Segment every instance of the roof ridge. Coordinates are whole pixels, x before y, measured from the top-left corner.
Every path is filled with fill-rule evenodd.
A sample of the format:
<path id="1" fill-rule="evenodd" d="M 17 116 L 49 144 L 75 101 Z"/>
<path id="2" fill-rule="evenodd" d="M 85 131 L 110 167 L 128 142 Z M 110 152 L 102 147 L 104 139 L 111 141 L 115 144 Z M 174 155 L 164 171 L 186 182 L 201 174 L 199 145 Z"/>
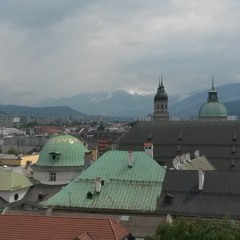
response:
<path id="1" fill-rule="evenodd" d="M 126 227 L 119 223 L 115 220 L 111 218 L 109 218 L 110 223 L 112 228 L 114 229 L 114 228 L 113 223 L 117 225 L 129 233 L 130 232 L 129 229 L 126 228 Z M 114 230 L 113 231 L 115 236 L 117 240 L 119 239 L 117 237 Z M 128 234 L 125 236 L 124 236 L 125 238 Z"/>
<path id="2" fill-rule="evenodd" d="M 118 240 L 118 239 L 114 230 L 114 229 L 111 219 L 109 218 L 108 220 L 110 224 L 111 228 L 112 231 L 116 240 Z"/>
<path id="3" fill-rule="evenodd" d="M 111 221 L 112 219 L 108 217 L 88 217 L 90 216 L 82 217 L 77 216 L 61 215 L 52 215 L 48 216 L 44 215 L 33 215 L 17 214 L 5 215 L 7 214 L 0 216 L 3 217 L 1 216 L 9 217 L 14 216 L 29 217 L 29 218 L 32 217 L 50 218 L 60 218 L 77 219 L 83 219 L 100 220 L 107 220 L 108 222 L 109 218 Z M 115 222 L 115 223 L 119 224 L 116 222 Z"/>

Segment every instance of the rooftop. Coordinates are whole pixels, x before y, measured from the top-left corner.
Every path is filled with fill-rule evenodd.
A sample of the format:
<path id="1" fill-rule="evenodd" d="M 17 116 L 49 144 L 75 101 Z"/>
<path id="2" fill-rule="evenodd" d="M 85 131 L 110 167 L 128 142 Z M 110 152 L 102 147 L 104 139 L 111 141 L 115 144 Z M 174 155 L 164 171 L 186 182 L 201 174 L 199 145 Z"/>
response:
<path id="1" fill-rule="evenodd" d="M 11 170 L 0 170 L 0 191 L 12 191 L 14 190 L 21 189 L 33 186 L 34 184 L 34 182 L 29 178 L 25 176 L 24 175 Z"/>
<path id="2" fill-rule="evenodd" d="M 119 224 L 113 220 L 108 218 L 87 218 L 65 217 L 40 216 L 20 215 L 0 215 L 0 220 L 1 230 L 0 239 L 23 239 L 27 240 L 40 239 L 56 240 L 54 239 L 68 240 L 72 240 L 77 239 L 82 240 L 86 239 L 99 240 L 122 240 L 129 236 L 130 232 L 124 227 Z"/>
<path id="3" fill-rule="evenodd" d="M 172 161 L 176 155 L 181 155 L 189 152 L 192 157 L 197 149 L 204 155 L 215 168 L 221 170 L 240 170 L 240 165 L 239 161 L 240 157 L 240 136 L 238 135 L 240 131 L 240 121 L 170 121 L 166 122 L 139 122 L 127 133 L 117 140 L 118 149 L 123 150 L 131 149 L 136 151 L 143 150 L 143 146 L 145 142 L 149 142 L 153 143 L 153 155 L 155 160 L 159 162 L 167 162 L 168 167 L 172 167 Z"/>
<path id="4" fill-rule="evenodd" d="M 240 184 L 239 180 L 240 176 L 240 172 L 222 171 L 204 171 L 204 179 L 203 190 L 198 190 L 199 180 L 198 171 L 181 171 L 167 170 L 160 199 L 158 203 L 158 212 L 162 214 L 172 214 L 186 216 L 219 217 L 226 217 L 235 219 L 239 219 L 240 215 L 240 208 L 239 204 L 240 198 Z M 167 197 L 171 197 L 171 201 L 168 201 Z"/>
<path id="5" fill-rule="evenodd" d="M 44 206 L 67 207 L 90 209 L 110 209 L 118 211 L 124 210 L 137 211 L 155 211 L 158 197 L 160 196 L 162 183 L 165 175 L 165 169 L 158 164 L 149 156 L 144 152 L 133 152 L 134 163 L 132 167 L 128 167 L 128 162 L 129 156 L 127 151 L 108 151 L 67 186 L 65 187 L 57 194 L 43 203 Z M 101 178 L 102 182 L 101 192 L 96 194 L 95 187 L 95 181 L 96 177 Z M 88 194 L 92 195 L 91 198 L 87 198 Z"/>
<path id="6" fill-rule="evenodd" d="M 36 166 L 42 166 L 47 167 L 45 166 L 58 167 L 66 167 L 79 166 L 84 165 L 84 156 L 87 151 L 88 151 L 80 140 L 70 135 L 60 135 L 53 137 L 47 141 L 40 153 L 39 158 L 36 164 Z"/>

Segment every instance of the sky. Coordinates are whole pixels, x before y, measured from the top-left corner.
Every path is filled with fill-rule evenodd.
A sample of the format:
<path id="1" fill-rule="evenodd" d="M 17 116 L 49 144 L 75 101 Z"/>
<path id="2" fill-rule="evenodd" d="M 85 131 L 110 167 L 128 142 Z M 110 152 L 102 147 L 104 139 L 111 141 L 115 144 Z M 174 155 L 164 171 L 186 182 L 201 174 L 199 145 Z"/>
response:
<path id="1" fill-rule="evenodd" d="M 119 1 L 95 0 L 88 1 L 70 0 L 0 0 L 0 103 L 7 104 L 31 105 L 43 99 L 52 98 L 70 97 L 84 92 L 88 92 L 125 90 L 142 94 L 151 94 L 155 92 L 158 85 L 159 77 L 162 73 L 165 90 L 171 95 L 178 94 L 183 95 L 188 92 L 206 89 L 210 89 L 213 74 L 216 87 L 224 84 L 240 82 L 240 0 L 232 0 L 123 0 Z"/>

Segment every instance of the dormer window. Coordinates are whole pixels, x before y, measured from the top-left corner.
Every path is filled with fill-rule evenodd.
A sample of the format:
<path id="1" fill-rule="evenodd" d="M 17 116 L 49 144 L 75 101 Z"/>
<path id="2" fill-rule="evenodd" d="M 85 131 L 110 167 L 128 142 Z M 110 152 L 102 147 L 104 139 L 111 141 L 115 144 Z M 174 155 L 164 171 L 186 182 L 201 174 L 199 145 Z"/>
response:
<path id="1" fill-rule="evenodd" d="M 57 152 L 51 152 L 49 153 L 51 160 L 54 160 L 55 161 L 59 159 L 61 153 Z"/>

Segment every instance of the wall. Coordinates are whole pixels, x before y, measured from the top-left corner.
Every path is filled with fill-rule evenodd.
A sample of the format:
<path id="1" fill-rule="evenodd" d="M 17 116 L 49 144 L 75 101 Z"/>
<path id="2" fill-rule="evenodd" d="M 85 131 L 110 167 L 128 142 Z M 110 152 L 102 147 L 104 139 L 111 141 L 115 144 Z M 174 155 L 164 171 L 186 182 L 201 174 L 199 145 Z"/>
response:
<path id="1" fill-rule="evenodd" d="M 28 188 L 20 189 L 12 191 L 0 191 L 0 197 L 1 197 L 6 201 L 10 203 L 18 201 L 22 199 L 25 195 L 29 189 L 29 186 Z M 15 194 L 18 194 L 18 198 L 16 201 L 14 198 Z"/>
<path id="2" fill-rule="evenodd" d="M 33 173 L 33 178 L 39 181 L 43 184 L 50 185 L 57 185 L 66 184 L 70 182 L 80 174 L 81 172 L 80 170 L 76 171 L 58 171 L 52 171 L 56 173 L 56 181 L 50 181 L 50 175 L 51 171 L 42 171 L 34 170 Z"/>

